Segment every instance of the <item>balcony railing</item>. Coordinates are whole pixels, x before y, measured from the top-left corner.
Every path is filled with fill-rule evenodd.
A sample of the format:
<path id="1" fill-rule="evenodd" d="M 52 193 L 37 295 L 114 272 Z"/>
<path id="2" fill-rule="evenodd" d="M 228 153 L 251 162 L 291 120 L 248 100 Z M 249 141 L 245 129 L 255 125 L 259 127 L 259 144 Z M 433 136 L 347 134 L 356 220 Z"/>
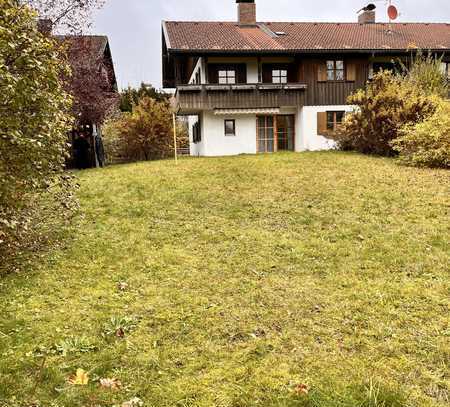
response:
<path id="1" fill-rule="evenodd" d="M 176 97 L 180 114 L 184 114 L 195 113 L 202 110 L 209 110 L 219 108 L 260 108 L 290 106 L 300 106 L 305 104 L 307 84 L 303 83 L 290 83 L 286 84 L 247 84 L 225 85 L 219 84 L 185 85 L 179 86 L 177 89 Z"/>

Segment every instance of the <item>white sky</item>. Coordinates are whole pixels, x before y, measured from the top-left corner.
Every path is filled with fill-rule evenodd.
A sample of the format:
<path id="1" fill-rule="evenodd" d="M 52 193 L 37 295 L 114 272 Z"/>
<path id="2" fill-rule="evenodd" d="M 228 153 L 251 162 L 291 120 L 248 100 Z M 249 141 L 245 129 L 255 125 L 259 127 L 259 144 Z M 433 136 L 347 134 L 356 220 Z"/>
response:
<path id="1" fill-rule="evenodd" d="M 119 86 L 124 87 L 128 85 L 137 86 L 143 81 L 157 87 L 161 87 L 161 20 L 237 21 L 237 6 L 234 0 L 108 0 L 103 9 L 96 13 L 94 27 L 91 33 L 108 35 L 113 55 Z M 365 0 L 256 0 L 258 21 L 309 21 L 350 22 L 357 21 L 356 11 L 370 2 Z M 400 12 L 399 22 L 450 22 L 450 0 L 392 0 Z M 386 0 L 371 1 L 377 5 L 377 21 L 386 21 Z"/>

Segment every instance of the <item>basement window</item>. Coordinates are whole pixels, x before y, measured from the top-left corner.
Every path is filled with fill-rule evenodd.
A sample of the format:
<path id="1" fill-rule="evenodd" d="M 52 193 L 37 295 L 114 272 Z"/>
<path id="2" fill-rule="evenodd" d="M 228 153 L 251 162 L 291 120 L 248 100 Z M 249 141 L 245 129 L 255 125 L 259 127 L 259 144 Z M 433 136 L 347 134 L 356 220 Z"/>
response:
<path id="1" fill-rule="evenodd" d="M 345 115 L 345 111 L 328 111 L 327 114 L 327 130 L 334 131 L 338 128 L 339 125 L 341 125 L 344 119 Z"/>
<path id="2" fill-rule="evenodd" d="M 234 136 L 236 135 L 235 128 L 235 120 L 233 119 L 228 119 L 224 121 L 225 135 L 226 136 Z"/>

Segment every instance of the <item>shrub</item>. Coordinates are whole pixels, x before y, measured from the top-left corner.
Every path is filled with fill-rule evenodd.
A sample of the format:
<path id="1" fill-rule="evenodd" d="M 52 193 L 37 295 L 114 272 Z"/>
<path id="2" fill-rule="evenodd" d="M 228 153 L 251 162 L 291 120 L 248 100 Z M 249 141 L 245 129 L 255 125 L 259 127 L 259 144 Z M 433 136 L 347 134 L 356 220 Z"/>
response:
<path id="1" fill-rule="evenodd" d="M 444 98 L 448 97 L 448 84 L 446 75 L 442 72 L 442 58 L 437 58 L 430 54 L 424 56 L 421 50 L 416 55 L 411 57 L 409 66 L 402 64 L 403 70 L 402 75 L 404 76 L 404 80 L 408 85 L 408 86 L 417 90 L 422 94 L 429 96 L 432 95 L 437 95 Z"/>
<path id="2" fill-rule="evenodd" d="M 450 168 L 450 102 L 441 100 L 435 113 L 422 122 L 414 124 L 406 124 L 400 131 L 400 137 L 393 141 L 392 145 L 395 151 L 399 153 L 401 161 L 406 164 L 421 166 Z"/>
<path id="3" fill-rule="evenodd" d="M 411 86 L 400 76 L 387 71 L 377 73 L 364 90 L 360 90 L 349 97 L 348 103 L 358 107 L 355 111 L 347 116 L 343 124 L 332 137 L 337 141 L 340 148 L 346 150 L 355 150 L 362 153 L 392 156 L 396 154 L 391 145 L 392 141 L 398 137 L 400 129 L 407 123 L 417 123 L 434 113 L 436 106 L 436 100 L 422 94 L 418 89 Z"/>
<path id="4" fill-rule="evenodd" d="M 145 96 L 139 100 L 138 104 L 133 106 L 132 112 L 124 112 L 108 121 L 104 129 L 105 148 L 109 158 L 115 161 L 126 161 L 149 160 L 165 158 L 173 155 L 173 130 L 172 113 L 168 101 L 158 101 L 149 97 Z M 186 144 L 187 138 L 186 132 L 179 125 L 178 130 L 178 146 Z"/>
<path id="5" fill-rule="evenodd" d="M 69 113 L 71 99 L 63 89 L 61 78 L 63 74 L 69 74 L 69 68 L 60 58 L 59 50 L 54 42 L 39 33 L 36 26 L 34 13 L 27 7 L 21 7 L 15 0 L 0 0 L 0 180 L 0 265 L 4 267 L 6 259 L 12 259 L 18 248 L 41 243 L 41 237 L 37 236 L 46 220 L 56 218 L 55 213 L 64 212 L 53 207 L 58 204 L 70 206 L 72 188 L 69 175 L 63 174 L 67 147 L 67 132 L 71 127 L 71 119 Z M 33 242 L 31 231 L 34 235 Z"/>

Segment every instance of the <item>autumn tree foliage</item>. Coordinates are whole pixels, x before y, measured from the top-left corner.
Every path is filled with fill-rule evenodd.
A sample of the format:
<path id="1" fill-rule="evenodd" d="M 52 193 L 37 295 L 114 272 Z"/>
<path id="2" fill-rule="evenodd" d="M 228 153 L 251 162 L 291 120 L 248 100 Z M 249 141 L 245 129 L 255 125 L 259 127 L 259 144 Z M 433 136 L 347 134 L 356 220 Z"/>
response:
<path id="1" fill-rule="evenodd" d="M 108 155 L 113 159 L 117 159 L 126 161 L 149 160 L 165 158 L 172 156 L 174 151 L 172 114 L 169 101 L 159 101 L 144 95 L 132 108 L 132 112 L 124 112 L 109 121 L 106 125 L 104 129 L 105 142 Z M 177 125 L 178 141 L 178 148 L 187 144 L 187 133 L 184 127 L 180 124 Z"/>
<path id="2" fill-rule="evenodd" d="M 422 122 L 407 124 L 401 129 L 399 137 L 392 142 L 392 147 L 399 155 L 400 161 L 408 165 L 412 165 L 421 167 L 444 168 L 450 169 L 450 101 L 441 99 L 436 101 L 437 105 L 436 111 Z"/>
<path id="3" fill-rule="evenodd" d="M 70 115 L 71 97 L 64 89 L 62 77 L 69 74 L 69 67 L 61 59 L 55 41 L 43 35 L 37 30 L 34 11 L 27 7 L 20 7 L 15 0 L 0 0 L 0 180 L 0 264 L 4 264 L 5 256 L 12 256 L 18 248 L 42 241 L 39 227 L 46 215 L 55 217 L 55 213 L 65 212 L 55 208 L 61 206 L 67 209 L 71 204 L 71 192 L 70 177 L 64 173 L 64 165 L 67 152 L 67 133 L 72 125 L 72 119 Z"/>
<path id="4" fill-rule="evenodd" d="M 170 100 L 170 95 L 162 91 L 156 89 L 152 86 L 141 83 L 140 87 L 138 88 L 129 87 L 121 91 L 120 96 L 120 102 L 119 107 L 122 112 L 132 112 L 133 106 L 138 104 L 140 99 L 144 97 L 148 97 L 160 102 L 166 102 Z"/>
<path id="5" fill-rule="evenodd" d="M 76 120 L 75 125 L 95 123 L 101 124 L 109 110 L 118 102 L 114 80 L 114 67 L 103 59 L 104 55 L 99 50 L 99 44 L 105 39 L 101 37 L 89 36 L 84 35 L 92 23 L 92 11 L 104 5 L 105 0 L 21 0 L 21 5 L 26 5 L 35 10 L 44 30 L 48 29 L 48 34 L 61 34 L 57 38 L 61 46 L 61 57 L 67 60 L 71 68 L 71 74 L 64 77 L 65 89 L 74 97 L 73 108 L 73 115 Z"/>
<path id="6" fill-rule="evenodd" d="M 103 54 L 98 52 L 99 42 L 104 41 L 103 37 L 77 36 L 69 37 L 64 38 L 62 45 L 68 58 L 71 69 L 71 74 L 65 78 L 65 89 L 74 97 L 73 110 L 73 115 L 77 124 L 92 123 L 102 124 L 109 111 L 116 106 L 119 100 L 114 81 L 114 69 L 110 61 L 105 60 Z"/>
<path id="7" fill-rule="evenodd" d="M 389 71 L 378 72 L 364 89 L 358 90 L 348 98 L 348 103 L 356 107 L 353 113 L 347 115 L 342 126 L 331 136 L 337 141 L 340 148 L 346 150 L 354 150 L 362 153 L 386 156 L 398 156 L 399 148 L 394 148 L 395 140 L 404 135 L 404 129 L 413 127 L 435 114 L 442 98 L 448 94 L 447 82 L 441 70 L 441 61 L 431 56 L 424 56 L 419 53 L 411 62 L 408 69 L 405 65 L 403 71 L 394 73 Z"/>
<path id="8" fill-rule="evenodd" d="M 390 143 L 399 136 L 399 131 L 404 124 L 419 122 L 434 112 L 435 106 L 432 100 L 425 96 L 420 94 L 417 89 L 404 85 L 398 77 L 390 72 L 385 71 L 376 74 L 371 82 L 367 85 L 366 89 L 359 90 L 348 98 L 348 103 L 357 107 L 354 113 L 348 115 L 343 124 L 333 136 L 338 142 L 341 148 L 347 150 L 354 150 L 362 153 L 389 156 L 396 155 Z"/>

